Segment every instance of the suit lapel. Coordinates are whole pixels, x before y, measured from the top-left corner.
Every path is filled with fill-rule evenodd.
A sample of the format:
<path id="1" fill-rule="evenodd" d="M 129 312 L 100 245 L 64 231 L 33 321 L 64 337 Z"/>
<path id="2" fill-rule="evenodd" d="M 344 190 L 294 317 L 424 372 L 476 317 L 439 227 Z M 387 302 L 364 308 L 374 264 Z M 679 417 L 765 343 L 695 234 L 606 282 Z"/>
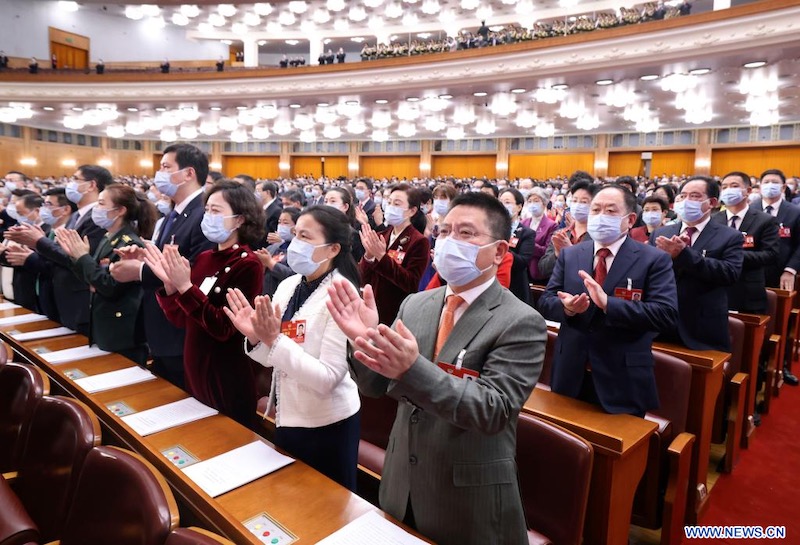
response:
<path id="1" fill-rule="evenodd" d="M 417 341 L 420 354 L 429 359 L 432 359 L 438 332 L 439 321 L 443 310 L 446 288 L 443 287 L 435 291 L 423 304 L 420 309 L 419 317 L 422 322 L 419 329 L 415 334 Z"/>
<path id="2" fill-rule="evenodd" d="M 583 270 L 587 272 L 592 276 L 594 272 L 594 242 L 585 243 L 578 244 L 578 271 Z M 583 283 L 579 278 L 579 282 Z"/>
<path id="3" fill-rule="evenodd" d="M 456 323 L 441 350 L 437 360 L 450 363 L 455 362 L 460 351 L 476 336 L 492 316 L 490 305 L 494 306 L 500 298 L 499 285 L 496 281 L 472 303 Z M 439 313 L 435 316 L 438 320 Z"/>
<path id="4" fill-rule="evenodd" d="M 699 248 L 704 248 L 707 243 L 713 239 L 718 229 L 718 225 L 720 225 L 719 220 L 715 222 L 712 217 L 712 221 L 707 222 L 706 226 L 698 236 L 696 242 L 691 246 Z M 724 216 L 723 220 L 722 224 L 724 224 Z"/>
<path id="5" fill-rule="evenodd" d="M 753 226 L 753 224 L 756 219 L 756 215 L 753 211 L 749 211 L 742 220 L 739 224 L 738 230 L 744 233 L 749 232 Z"/>
<path id="6" fill-rule="evenodd" d="M 635 262 L 640 249 L 639 245 L 629 237 L 628 237 L 622 245 L 614 259 L 605 281 L 603 285 L 604 291 L 609 292 L 610 289 L 613 294 L 613 289 L 624 276 Z"/>

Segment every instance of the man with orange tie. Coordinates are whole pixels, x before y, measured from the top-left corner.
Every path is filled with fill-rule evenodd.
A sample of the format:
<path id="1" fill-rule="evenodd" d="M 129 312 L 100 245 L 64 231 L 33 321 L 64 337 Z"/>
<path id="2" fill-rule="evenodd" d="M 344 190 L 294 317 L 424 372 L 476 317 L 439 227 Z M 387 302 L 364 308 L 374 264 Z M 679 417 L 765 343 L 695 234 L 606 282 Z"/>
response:
<path id="1" fill-rule="evenodd" d="M 362 394 L 374 397 L 386 395 L 399 401 L 380 484 L 380 507 L 397 519 L 406 522 L 440 545 L 465 545 L 491 543 L 526 545 L 528 541 L 515 464 L 517 416 L 537 381 L 543 361 L 546 336 L 543 317 L 496 282 L 496 271 L 508 249 L 510 217 L 503 205 L 493 196 L 477 192 L 456 196 L 440 226 L 433 263 L 448 286 L 407 296 L 392 327 L 380 324 L 371 285 L 365 286 L 363 301 L 353 286 L 341 281 L 330 289 L 329 309 L 333 318 L 356 348 L 351 370 Z"/>
<path id="2" fill-rule="evenodd" d="M 551 387 L 554 392 L 599 404 L 609 413 L 624 413 L 644 416 L 645 412 L 659 406 L 653 366 L 652 341 L 659 332 L 671 330 L 678 319 L 677 298 L 671 260 L 667 254 L 651 246 L 642 244 L 627 236 L 636 219 L 636 197 L 623 186 L 607 185 L 595 194 L 591 202 L 587 228 L 592 239 L 562 250 L 545 292 L 539 300 L 539 307 L 544 317 L 561 323 L 552 369 Z"/>

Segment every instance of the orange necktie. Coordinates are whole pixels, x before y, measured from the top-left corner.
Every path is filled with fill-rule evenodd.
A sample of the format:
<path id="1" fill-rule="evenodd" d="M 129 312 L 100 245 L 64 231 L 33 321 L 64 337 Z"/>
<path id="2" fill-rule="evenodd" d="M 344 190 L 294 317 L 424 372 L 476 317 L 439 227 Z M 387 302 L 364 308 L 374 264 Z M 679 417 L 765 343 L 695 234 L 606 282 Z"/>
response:
<path id="1" fill-rule="evenodd" d="M 454 326 L 455 311 L 461 304 L 465 302 L 464 299 L 457 295 L 448 295 L 446 301 L 445 308 L 442 316 L 442 320 L 438 331 L 434 356 L 435 361 L 441 349 L 445 343 Z"/>

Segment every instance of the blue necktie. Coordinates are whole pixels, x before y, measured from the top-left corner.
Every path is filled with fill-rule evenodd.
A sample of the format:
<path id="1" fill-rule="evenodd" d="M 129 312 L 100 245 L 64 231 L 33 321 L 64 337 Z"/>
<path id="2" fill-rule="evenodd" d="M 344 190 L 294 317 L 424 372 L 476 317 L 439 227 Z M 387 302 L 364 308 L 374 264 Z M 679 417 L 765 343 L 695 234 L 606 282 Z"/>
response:
<path id="1" fill-rule="evenodd" d="M 157 242 L 156 244 L 158 248 L 162 249 L 168 236 L 172 230 L 174 224 L 178 216 L 178 214 L 174 208 L 166 218 Z"/>

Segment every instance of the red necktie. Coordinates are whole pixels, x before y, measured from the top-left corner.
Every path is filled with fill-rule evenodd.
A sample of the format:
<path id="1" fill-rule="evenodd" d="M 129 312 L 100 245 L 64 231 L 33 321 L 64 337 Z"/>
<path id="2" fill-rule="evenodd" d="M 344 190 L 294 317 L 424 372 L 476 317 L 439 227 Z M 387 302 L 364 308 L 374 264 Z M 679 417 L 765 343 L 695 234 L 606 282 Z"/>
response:
<path id="1" fill-rule="evenodd" d="M 692 239 L 693 235 L 697 232 L 697 228 L 695 227 L 687 227 L 684 233 L 687 245 L 691 247 L 692 245 Z"/>
<path id="2" fill-rule="evenodd" d="M 445 343 L 454 326 L 454 317 L 455 311 L 461 304 L 465 302 L 464 299 L 457 295 L 448 295 L 446 301 L 445 308 L 442 315 L 442 320 L 438 331 L 434 356 L 434 361 L 438 356 L 439 352 Z"/>
<path id="3" fill-rule="evenodd" d="M 607 276 L 607 272 L 606 259 L 613 253 L 607 248 L 601 248 L 596 252 L 597 259 L 597 263 L 594 270 L 594 280 L 601 286 L 602 286 Z"/>

